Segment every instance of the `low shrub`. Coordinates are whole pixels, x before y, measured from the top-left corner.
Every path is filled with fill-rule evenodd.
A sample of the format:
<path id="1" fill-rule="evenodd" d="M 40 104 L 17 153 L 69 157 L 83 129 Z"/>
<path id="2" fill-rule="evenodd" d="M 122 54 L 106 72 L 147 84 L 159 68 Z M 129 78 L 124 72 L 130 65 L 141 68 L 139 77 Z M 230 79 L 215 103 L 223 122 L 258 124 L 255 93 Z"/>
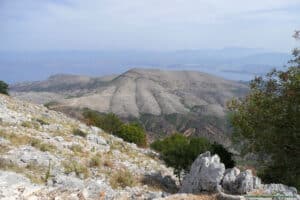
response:
<path id="1" fill-rule="evenodd" d="M 128 142 L 134 143 L 138 145 L 140 147 L 145 147 L 147 144 L 147 138 L 143 128 L 136 124 L 125 124 L 121 126 L 120 130 L 116 135 Z"/>
<path id="2" fill-rule="evenodd" d="M 136 183 L 137 182 L 132 174 L 127 170 L 122 170 L 112 175 L 110 179 L 110 184 L 113 189 L 129 187 L 133 187 Z"/>
<path id="3" fill-rule="evenodd" d="M 89 176 L 89 171 L 87 167 L 76 161 L 72 160 L 73 161 L 65 162 L 63 164 L 64 168 L 64 172 L 67 174 L 69 174 L 73 172 L 77 175 L 76 176 L 80 177 L 82 174 L 84 178 L 88 178 Z"/>

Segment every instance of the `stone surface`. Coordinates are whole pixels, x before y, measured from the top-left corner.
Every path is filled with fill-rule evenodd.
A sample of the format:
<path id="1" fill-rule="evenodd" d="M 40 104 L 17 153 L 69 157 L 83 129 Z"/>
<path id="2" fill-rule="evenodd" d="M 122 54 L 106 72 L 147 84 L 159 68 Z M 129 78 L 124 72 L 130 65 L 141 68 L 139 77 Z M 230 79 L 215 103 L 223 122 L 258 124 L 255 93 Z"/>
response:
<path id="1" fill-rule="evenodd" d="M 224 164 L 220 162 L 220 159 L 218 155 L 215 155 L 211 156 L 210 152 L 206 152 L 198 156 L 198 157 L 194 162 L 191 167 L 191 169 L 189 173 L 184 177 L 180 191 L 182 193 L 199 193 L 205 191 L 216 191 L 217 187 L 220 183 L 223 177 L 224 171 L 225 173 L 225 168 Z"/>
<path id="2" fill-rule="evenodd" d="M 159 183 L 171 188 L 171 183 L 177 183 L 177 179 L 173 173 L 172 169 L 167 167 L 158 159 L 158 155 L 150 149 L 142 149 L 133 144 L 128 143 L 95 127 L 90 127 L 74 119 L 69 118 L 62 114 L 48 109 L 43 106 L 23 102 L 0 94 L 0 146 L 0 199 L 7 200 L 17 199 L 32 200 L 54 200 L 83 200 L 90 200 L 99 199 L 103 200 L 118 199 L 154 199 L 166 196 L 168 188 L 158 187 L 154 190 L 151 185 L 140 182 L 141 178 L 149 174 L 162 174 L 163 178 L 157 179 Z M 127 170 L 135 183 L 129 187 L 121 188 L 112 188 L 111 179 L 123 170 Z M 74 129 L 79 129 L 87 133 L 86 137 L 73 135 Z M 91 163 L 93 159 L 97 161 L 96 165 Z"/>
<path id="3" fill-rule="evenodd" d="M 233 194 L 245 194 L 257 189 L 260 189 L 262 186 L 261 181 L 258 177 L 254 176 L 253 175 L 251 170 L 247 170 L 242 172 L 237 168 L 232 168 L 234 169 L 228 169 L 225 174 L 222 183 L 223 189 L 227 192 Z"/>
<path id="4" fill-rule="evenodd" d="M 236 179 L 236 177 L 240 174 L 240 170 L 237 168 L 235 167 L 231 169 L 227 169 L 225 172 L 222 182 L 222 186 L 225 191 L 229 193 L 236 193 L 235 183 Z"/>

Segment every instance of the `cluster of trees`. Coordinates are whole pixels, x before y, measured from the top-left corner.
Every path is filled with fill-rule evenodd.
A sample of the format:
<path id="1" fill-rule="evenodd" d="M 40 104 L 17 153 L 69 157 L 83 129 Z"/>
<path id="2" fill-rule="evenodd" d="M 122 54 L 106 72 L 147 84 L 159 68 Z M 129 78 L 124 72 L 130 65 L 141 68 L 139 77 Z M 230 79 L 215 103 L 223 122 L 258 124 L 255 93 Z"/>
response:
<path id="1" fill-rule="evenodd" d="M 242 100 L 234 100 L 228 104 L 231 111 L 231 121 L 234 131 L 234 137 L 235 141 L 245 141 L 243 148 L 245 152 L 254 152 L 262 158 L 261 163 L 260 175 L 264 182 L 278 182 L 294 186 L 300 189 L 300 50 L 296 48 L 293 52 L 293 58 L 290 62 L 290 66 L 281 71 L 274 70 L 264 77 L 258 77 L 253 80 L 250 85 L 251 89 L 250 93 Z"/>
<path id="2" fill-rule="evenodd" d="M 0 93 L 3 94 L 8 95 L 8 84 L 7 84 L 3 81 L 0 80 Z"/>
<path id="3" fill-rule="evenodd" d="M 191 164 L 192 164 L 199 154 L 209 151 L 220 156 L 221 160 L 227 168 L 232 168 L 235 164 L 232 158 L 232 154 L 226 150 L 223 146 L 215 143 L 211 144 L 207 139 L 198 137 L 198 138 L 194 137 L 190 138 L 186 137 L 182 134 L 176 133 L 162 140 L 157 140 L 151 144 L 151 148 L 159 152 L 162 158 L 167 165 L 174 168 L 174 172 L 178 177 L 181 182 L 181 175 L 185 173 L 189 172 Z"/>
<path id="4" fill-rule="evenodd" d="M 112 113 L 106 114 L 102 114 L 96 111 L 91 110 L 86 108 L 83 112 L 84 119 L 87 124 L 91 125 L 96 126 L 111 134 L 115 135 L 125 140 L 125 141 L 137 144 L 140 147 L 146 147 L 147 145 L 147 139 L 146 134 L 144 129 L 140 124 L 134 123 L 129 123 L 127 124 L 122 122 L 118 116 Z"/>

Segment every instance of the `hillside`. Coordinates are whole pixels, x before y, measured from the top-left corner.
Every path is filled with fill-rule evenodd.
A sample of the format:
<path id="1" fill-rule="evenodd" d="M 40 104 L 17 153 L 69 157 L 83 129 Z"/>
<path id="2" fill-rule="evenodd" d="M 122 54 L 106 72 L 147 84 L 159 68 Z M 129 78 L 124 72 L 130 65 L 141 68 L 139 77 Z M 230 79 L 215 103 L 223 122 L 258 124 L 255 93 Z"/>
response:
<path id="1" fill-rule="evenodd" d="M 56 102 L 56 109 L 61 109 L 65 107 L 72 108 L 89 108 L 104 113 L 112 112 L 126 119 L 130 119 L 139 120 L 146 128 L 150 133 L 170 133 L 174 131 L 179 131 L 184 132 L 193 127 L 193 134 L 206 136 L 216 141 L 224 141 L 224 138 L 220 136 L 225 132 L 226 127 L 224 120 L 226 114 L 225 110 L 226 102 L 233 97 L 238 97 L 243 96 L 248 89 L 246 85 L 236 82 L 227 80 L 204 73 L 192 71 L 167 71 L 152 69 L 132 69 L 118 76 L 109 78 L 105 77 L 96 78 L 68 75 L 61 75 L 53 76 L 45 81 L 13 85 L 11 89 L 13 95 L 21 99 L 43 104 L 50 102 Z"/>
<path id="2" fill-rule="evenodd" d="M 162 197 L 165 192 L 169 193 L 176 191 L 176 179 L 173 175 L 171 170 L 157 159 L 157 154 L 148 149 L 141 149 L 120 139 L 110 135 L 95 127 L 89 127 L 60 113 L 49 110 L 43 106 L 31 104 L 0 95 L 0 199 L 54 199 L 105 199 L 150 199 Z M 74 130 L 80 130 L 86 134 L 84 137 L 74 134 Z"/>

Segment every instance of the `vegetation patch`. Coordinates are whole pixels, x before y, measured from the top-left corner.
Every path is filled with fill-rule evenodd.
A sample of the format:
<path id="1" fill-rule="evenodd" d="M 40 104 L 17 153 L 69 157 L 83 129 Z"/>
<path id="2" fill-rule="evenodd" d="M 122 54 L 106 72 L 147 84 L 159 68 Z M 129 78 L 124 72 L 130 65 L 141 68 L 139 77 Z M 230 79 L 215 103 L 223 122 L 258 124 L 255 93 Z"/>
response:
<path id="1" fill-rule="evenodd" d="M 132 173 L 127 170 L 121 170 L 121 171 L 114 173 L 110 178 L 110 184 L 113 189 L 129 187 L 132 187 L 136 185 L 137 184 L 137 180 L 135 178 Z"/>
<path id="2" fill-rule="evenodd" d="M 38 165 L 34 163 L 30 163 L 25 167 L 23 167 L 19 166 L 12 162 L 8 160 L 2 159 L 0 157 L 0 169 L 6 171 L 10 171 L 22 174 L 26 176 L 28 178 L 34 183 L 39 184 L 43 184 L 47 181 L 46 178 L 45 174 L 47 171 L 46 167 Z"/>
<path id="3" fill-rule="evenodd" d="M 83 176 L 84 178 L 88 178 L 90 173 L 88 168 L 84 165 L 74 160 L 70 160 L 72 161 L 64 162 L 63 163 L 64 170 L 66 174 L 69 174 L 73 172 L 79 177 Z"/>
<path id="4" fill-rule="evenodd" d="M 73 145 L 69 148 L 75 153 L 83 153 L 83 149 L 80 145 L 76 144 Z"/>
<path id="5" fill-rule="evenodd" d="M 48 125 L 51 124 L 46 121 L 46 120 L 39 118 L 35 119 L 35 121 L 39 123 L 39 124 L 43 126 L 44 125 Z"/>
<path id="6" fill-rule="evenodd" d="M 101 155 L 99 154 L 94 155 L 90 160 L 89 165 L 91 167 L 100 167 L 102 162 L 101 161 Z"/>
<path id="7" fill-rule="evenodd" d="M 14 146 L 18 146 L 25 145 L 30 143 L 31 139 L 30 137 L 24 135 L 20 135 L 13 133 L 8 133 L 4 131 L 0 131 L 0 136 L 10 141 Z"/>
<path id="8" fill-rule="evenodd" d="M 9 88 L 8 84 L 3 81 L 0 80 L 0 94 L 3 94 L 8 95 L 8 86 Z"/>
<path id="9" fill-rule="evenodd" d="M 52 152 L 56 150 L 57 149 L 56 146 L 53 145 L 48 143 L 43 143 L 41 140 L 37 139 L 35 139 L 35 138 L 31 140 L 30 143 L 31 146 L 36 148 L 40 150 L 41 151 L 45 152 L 47 151 Z"/>
<path id="10" fill-rule="evenodd" d="M 243 154 L 254 153 L 258 157 L 271 159 L 262 159 L 258 160 L 260 168 L 258 175 L 267 183 L 279 182 L 288 185 L 295 186 L 299 191 L 300 187 L 300 173 L 299 169 L 300 157 L 300 94 L 300 50 L 296 48 L 293 52 L 293 58 L 290 62 L 290 66 L 281 71 L 274 70 L 263 77 L 256 77 L 250 84 L 250 93 L 243 99 L 234 99 L 228 105 L 231 112 L 230 119 L 233 129 L 234 142 L 239 145 L 241 140 L 244 143 L 240 146 Z"/>
<path id="11" fill-rule="evenodd" d="M 88 136 L 87 135 L 87 133 L 79 129 L 74 129 L 72 133 L 73 133 L 73 135 L 84 137 Z"/>
<path id="12" fill-rule="evenodd" d="M 98 112 L 90 110 L 91 109 L 86 109 L 83 111 L 84 121 L 89 125 L 91 125 L 96 126 L 104 130 L 109 133 L 117 136 L 128 142 L 134 143 L 138 145 L 140 147 L 146 147 L 147 145 L 147 139 L 146 134 L 144 129 L 140 124 L 136 123 L 132 123 L 126 124 L 121 121 L 118 116 L 112 113 L 106 114 L 102 114 Z"/>

